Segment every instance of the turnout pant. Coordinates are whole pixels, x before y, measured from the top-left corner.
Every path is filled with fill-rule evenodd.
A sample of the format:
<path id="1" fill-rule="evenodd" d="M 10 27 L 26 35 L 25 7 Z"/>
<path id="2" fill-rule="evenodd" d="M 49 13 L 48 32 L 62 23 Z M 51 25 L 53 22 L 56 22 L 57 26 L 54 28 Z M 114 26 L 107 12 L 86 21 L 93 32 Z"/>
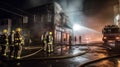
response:
<path id="1" fill-rule="evenodd" d="M 48 42 L 44 41 L 44 51 L 48 50 L 47 49 L 47 43 Z"/>
<path id="2" fill-rule="evenodd" d="M 22 45 L 18 43 L 18 45 L 17 43 L 14 47 L 14 57 L 19 59 L 21 55 L 22 49 Z"/>
<path id="3" fill-rule="evenodd" d="M 51 42 L 49 43 L 48 44 L 48 52 L 53 52 L 53 43 Z"/>
<path id="4" fill-rule="evenodd" d="M 11 59 L 14 55 L 13 56 L 14 50 L 14 46 L 12 44 L 10 47 L 9 45 L 10 53 L 9 51 L 9 56 Z"/>
<path id="5" fill-rule="evenodd" d="M 2 50 L 1 48 L 1 54 L 5 56 L 6 56 L 7 50 L 7 45 L 3 44 L 4 45 L 1 45 Z"/>

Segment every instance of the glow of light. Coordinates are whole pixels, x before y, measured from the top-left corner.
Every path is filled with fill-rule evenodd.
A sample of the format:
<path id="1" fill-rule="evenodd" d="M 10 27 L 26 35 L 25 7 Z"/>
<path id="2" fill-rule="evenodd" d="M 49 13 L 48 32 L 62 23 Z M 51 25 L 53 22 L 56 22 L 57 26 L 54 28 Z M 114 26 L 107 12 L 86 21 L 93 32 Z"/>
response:
<path id="1" fill-rule="evenodd" d="M 79 53 L 79 50 L 75 49 L 77 50 L 73 50 L 73 54 L 75 54 Z"/>
<path id="2" fill-rule="evenodd" d="M 65 46 L 63 49 L 64 51 L 67 50 Z"/>
<path id="3" fill-rule="evenodd" d="M 120 60 L 118 60 L 118 67 L 120 67 Z"/>
<path id="4" fill-rule="evenodd" d="M 82 33 L 86 31 L 86 32 L 91 31 L 92 32 L 101 33 L 93 29 L 87 27 L 81 26 L 78 24 L 74 24 L 73 26 L 73 30 L 76 31 L 81 31 L 79 30 L 84 31 Z"/>
<path id="5" fill-rule="evenodd" d="M 76 31 L 80 30 L 81 26 L 80 28 L 80 25 L 76 24 L 73 25 L 73 30 Z"/>
<path id="6" fill-rule="evenodd" d="M 82 41 L 82 42 L 87 43 L 93 42 L 94 40 L 94 42 L 97 41 L 101 41 L 101 35 L 100 38 L 96 39 L 97 37 L 93 35 L 96 35 L 97 33 L 97 35 L 102 33 L 100 32 L 95 30 L 84 26 L 78 25 L 80 24 L 75 24 L 73 27 L 74 34 L 75 36 L 80 35 L 82 35 Z M 95 34 L 91 33 L 91 35 L 88 35 L 89 32 L 95 32 L 93 33 Z M 91 39 L 91 36 L 93 38 L 94 37 L 94 39 Z M 83 35 L 81 34 L 85 34 Z M 79 29 L 76 29 L 77 28 Z"/>
<path id="7" fill-rule="evenodd" d="M 117 20 L 119 20 L 120 16 L 119 14 L 114 18 Z"/>
<path id="8" fill-rule="evenodd" d="M 86 39 L 86 43 L 89 43 L 89 38 L 88 37 L 84 38 Z"/>

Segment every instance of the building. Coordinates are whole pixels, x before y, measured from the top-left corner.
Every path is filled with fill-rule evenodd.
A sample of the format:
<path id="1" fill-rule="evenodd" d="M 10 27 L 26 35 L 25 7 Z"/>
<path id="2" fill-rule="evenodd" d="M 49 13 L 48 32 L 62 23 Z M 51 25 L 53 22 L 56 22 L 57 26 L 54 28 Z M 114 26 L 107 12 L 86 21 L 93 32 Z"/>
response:
<path id="1" fill-rule="evenodd" d="M 41 40 L 41 35 L 45 32 L 49 32 L 49 31 L 53 32 L 54 39 L 54 43 L 57 44 L 69 44 L 70 42 L 69 43 L 70 39 L 71 34 L 72 36 L 72 31 L 70 27 L 69 26 L 68 18 L 65 14 L 63 10 L 59 4 L 55 2 L 51 2 L 53 3 L 48 3 L 44 5 L 40 6 L 27 10 L 29 13 L 33 14 L 32 18 L 31 16 L 29 20 L 31 20 L 30 23 L 30 32 L 31 38 L 33 42 L 40 42 Z"/>
<path id="2" fill-rule="evenodd" d="M 12 29 L 13 30 L 14 30 L 19 27 L 19 28 L 23 28 L 22 29 L 23 32 L 22 32 L 25 38 L 25 42 L 30 41 L 27 39 L 30 39 L 28 33 L 29 35 L 29 31 L 28 28 L 29 30 L 28 16 L 32 16 L 26 13 L 25 12 L 25 11 L 18 9 L 10 5 L 3 3 L 0 2 L 1 5 L 0 10 L 0 34 L 1 34 L 3 29 L 8 29 L 8 35 Z"/>

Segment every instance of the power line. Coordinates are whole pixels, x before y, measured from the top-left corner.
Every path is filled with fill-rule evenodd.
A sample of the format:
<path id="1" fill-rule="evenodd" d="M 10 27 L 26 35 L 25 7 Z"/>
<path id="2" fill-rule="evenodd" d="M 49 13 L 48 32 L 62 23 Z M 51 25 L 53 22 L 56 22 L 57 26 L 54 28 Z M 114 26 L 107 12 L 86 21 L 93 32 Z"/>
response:
<path id="1" fill-rule="evenodd" d="M 28 15 L 33 15 L 29 13 L 24 11 L 25 10 L 22 10 L 13 6 L 13 5 L 0 1 L 0 3 L 9 7 L 21 12 L 22 13 L 24 13 Z M 17 14 L 18 14 L 18 13 L 17 12 Z"/>
<path id="2" fill-rule="evenodd" d="M 12 14 L 17 15 L 21 17 L 25 17 L 24 16 L 14 12 L 8 10 L 3 8 L 0 8 L 0 10 L 2 10 L 8 12 Z"/>

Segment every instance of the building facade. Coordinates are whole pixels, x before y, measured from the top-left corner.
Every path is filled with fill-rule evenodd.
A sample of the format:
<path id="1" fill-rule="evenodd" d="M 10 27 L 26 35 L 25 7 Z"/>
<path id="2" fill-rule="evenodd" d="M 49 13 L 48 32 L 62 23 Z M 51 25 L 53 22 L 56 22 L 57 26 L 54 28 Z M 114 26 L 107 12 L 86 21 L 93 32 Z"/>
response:
<path id="1" fill-rule="evenodd" d="M 51 2 L 53 3 L 50 3 L 40 6 L 27 10 L 29 13 L 33 14 L 33 15 L 30 20 L 31 20 L 30 25 L 31 23 L 30 27 L 30 31 L 31 39 L 33 42 L 40 42 L 41 40 L 41 35 L 45 32 L 51 32 L 49 31 L 53 32 L 54 40 L 54 44 L 69 44 L 70 42 L 70 38 L 72 34 L 71 35 L 72 31 L 71 28 L 69 26 L 68 17 L 64 14 L 63 10 L 59 4 L 55 2 Z"/>

